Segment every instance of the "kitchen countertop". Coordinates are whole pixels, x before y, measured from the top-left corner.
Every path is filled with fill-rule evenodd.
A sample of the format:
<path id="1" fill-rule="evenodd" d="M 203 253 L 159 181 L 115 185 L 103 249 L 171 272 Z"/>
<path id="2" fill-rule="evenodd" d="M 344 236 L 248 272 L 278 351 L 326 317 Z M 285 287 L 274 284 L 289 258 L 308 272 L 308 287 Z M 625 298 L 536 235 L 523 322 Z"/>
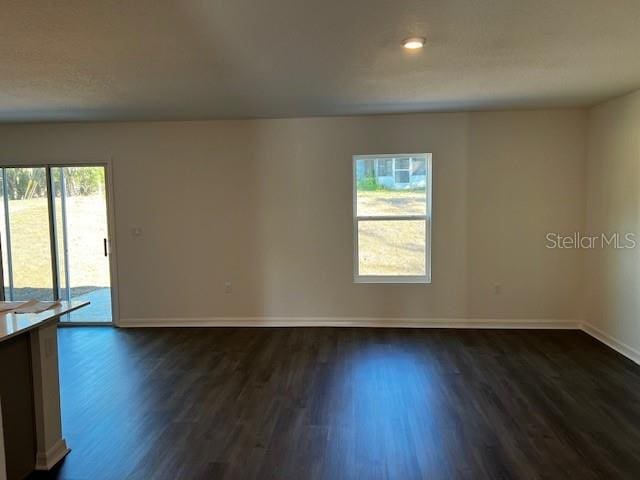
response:
<path id="1" fill-rule="evenodd" d="M 58 318 L 63 315 L 88 305 L 91 302 L 85 301 L 60 301 L 60 304 L 52 308 L 39 313 L 22 313 L 18 314 L 12 312 L 0 313 L 0 342 L 4 341 L 17 335 L 30 331 Z"/>

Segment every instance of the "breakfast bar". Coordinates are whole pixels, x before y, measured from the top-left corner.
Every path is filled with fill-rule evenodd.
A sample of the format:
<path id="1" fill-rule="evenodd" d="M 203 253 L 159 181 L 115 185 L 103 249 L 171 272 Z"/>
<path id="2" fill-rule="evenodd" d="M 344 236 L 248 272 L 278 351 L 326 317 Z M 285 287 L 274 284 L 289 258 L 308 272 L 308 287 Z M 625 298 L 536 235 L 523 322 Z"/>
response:
<path id="1" fill-rule="evenodd" d="M 62 435 L 57 342 L 57 321 L 61 316 L 85 306 L 90 302 L 61 301 L 54 304 L 48 309 L 38 313 L 17 313 L 10 311 L 0 314 L 0 406 L 2 413 L 2 437 L 6 472 L 0 467 L 0 478 L 23 478 L 34 470 L 49 470 L 70 451 Z"/>

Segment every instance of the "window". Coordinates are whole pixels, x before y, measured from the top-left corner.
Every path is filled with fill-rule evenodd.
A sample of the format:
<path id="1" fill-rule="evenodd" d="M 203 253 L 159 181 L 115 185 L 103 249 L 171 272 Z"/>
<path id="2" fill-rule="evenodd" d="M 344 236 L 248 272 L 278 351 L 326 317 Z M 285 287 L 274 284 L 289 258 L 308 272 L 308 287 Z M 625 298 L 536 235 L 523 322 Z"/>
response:
<path id="1" fill-rule="evenodd" d="M 377 159 L 378 169 L 378 176 L 392 176 L 393 172 L 393 159 L 381 158 L 383 159 Z"/>
<path id="2" fill-rule="evenodd" d="M 425 176 L 426 174 L 426 163 L 425 159 L 421 158 L 416 158 L 412 159 L 412 176 Z"/>
<path id="3" fill-rule="evenodd" d="M 394 171 L 395 179 L 394 177 L 395 184 L 406 184 L 410 183 L 410 158 L 398 158 L 394 160 L 395 167 Z"/>
<path id="4" fill-rule="evenodd" d="M 409 170 L 410 162 L 410 158 L 396 158 L 395 161 L 396 170 Z"/>
<path id="5" fill-rule="evenodd" d="M 353 157 L 354 187 L 354 282 L 400 283 L 430 283 L 431 181 L 431 154 L 410 155 L 357 155 Z M 381 175 L 381 164 L 386 174 L 388 166 L 393 172 L 393 176 Z M 369 168 L 370 164 L 377 164 L 377 169 Z"/>

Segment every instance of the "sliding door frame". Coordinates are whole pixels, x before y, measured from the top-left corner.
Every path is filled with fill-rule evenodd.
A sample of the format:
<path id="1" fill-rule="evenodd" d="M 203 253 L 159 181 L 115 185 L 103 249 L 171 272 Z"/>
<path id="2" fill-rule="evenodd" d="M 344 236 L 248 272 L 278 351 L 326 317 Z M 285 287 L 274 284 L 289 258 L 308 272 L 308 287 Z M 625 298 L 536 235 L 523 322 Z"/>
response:
<path id="1" fill-rule="evenodd" d="M 113 186 L 113 163 L 112 158 L 93 161 L 82 160 L 78 161 L 63 159 L 65 160 L 33 161 L 27 161 L 8 164 L 0 163 L 0 168 L 4 169 L 19 168 L 45 168 L 47 185 L 47 197 L 50 229 L 50 246 L 52 253 L 52 275 L 54 299 L 59 299 L 59 272 L 57 266 L 57 260 L 58 251 L 56 243 L 55 226 L 55 211 L 53 203 L 53 192 L 51 180 L 51 168 L 66 167 L 103 167 L 105 171 L 105 194 L 107 213 L 107 241 L 110 272 L 110 282 L 112 314 L 112 322 L 68 322 L 67 325 L 112 325 L 119 326 L 119 306 L 117 277 L 117 268 L 114 201 Z M 1 289 L 4 298 L 4 280 Z M 11 248 L 2 244 L 0 248 Z M 8 232 L 6 241 L 10 242 Z M 0 278 L 2 278 L 3 271 L 0 271 Z M 0 266 L 2 261 L 0 256 Z"/>
<path id="2" fill-rule="evenodd" d="M 2 279 L 2 286 L 0 294 L 0 299 L 4 301 L 5 300 L 4 275 L 2 249 L 6 247 L 7 255 L 7 269 L 9 285 L 10 297 L 13 298 L 14 291 L 13 268 L 11 254 L 11 239 L 9 215 L 9 206 L 6 200 L 6 192 L 8 188 L 8 183 L 4 170 L 2 177 L 3 187 L 3 206 L 4 212 L 5 226 L 7 244 L 5 246 L 0 237 L 0 279 Z"/>
<path id="3" fill-rule="evenodd" d="M 47 201 L 49 224 L 50 245 L 51 253 L 52 281 L 53 294 L 54 300 L 59 300 L 59 286 L 60 282 L 58 264 L 58 240 L 55 232 L 56 228 L 56 223 L 53 185 L 51 174 L 51 170 L 49 167 L 45 167 L 45 171 L 47 190 Z"/>

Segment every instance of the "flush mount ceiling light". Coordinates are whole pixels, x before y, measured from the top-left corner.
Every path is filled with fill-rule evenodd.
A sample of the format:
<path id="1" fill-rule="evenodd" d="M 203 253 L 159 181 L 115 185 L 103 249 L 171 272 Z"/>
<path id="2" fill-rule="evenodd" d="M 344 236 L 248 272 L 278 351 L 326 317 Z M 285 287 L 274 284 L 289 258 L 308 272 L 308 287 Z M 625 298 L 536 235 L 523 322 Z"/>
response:
<path id="1" fill-rule="evenodd" d="M 405 49 L 413 50 L 417 50 L 423 48 L 425 43 L 425 38 L 421 37 L 411 37 L 404 40 L 403 39 L 402 45 L 403 45 Z"/>

